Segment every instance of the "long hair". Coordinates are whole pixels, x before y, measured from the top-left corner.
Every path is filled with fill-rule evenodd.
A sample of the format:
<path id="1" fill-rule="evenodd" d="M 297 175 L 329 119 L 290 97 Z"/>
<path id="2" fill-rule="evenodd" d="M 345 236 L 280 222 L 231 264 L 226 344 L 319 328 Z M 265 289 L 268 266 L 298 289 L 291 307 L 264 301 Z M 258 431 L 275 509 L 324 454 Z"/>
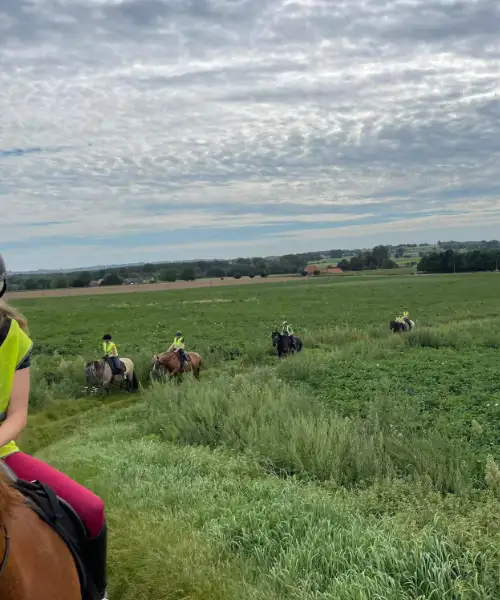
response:
<path id="1" fill-rule="evenodd" d="M 5 319 L 13 319 L 17 321 L 20 327 L 24 332 L 28 334 L 28 325 L 27 320 L 21 313 L 11 306 L 4 301 L 0 299 L 0 327 Z"/>

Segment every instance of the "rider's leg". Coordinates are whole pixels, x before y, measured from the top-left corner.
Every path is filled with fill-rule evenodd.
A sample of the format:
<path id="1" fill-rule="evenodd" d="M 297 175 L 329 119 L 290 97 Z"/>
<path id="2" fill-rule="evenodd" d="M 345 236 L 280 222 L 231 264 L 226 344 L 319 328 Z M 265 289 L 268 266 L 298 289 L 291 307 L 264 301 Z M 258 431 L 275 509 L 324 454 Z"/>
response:
<path id="1" fill-rule="evenodd" d="M 113 366 L 113 370 L 115 374 L 120 374 L 121 372 L 121 368 L 120 361 L 119 357 L 111 357 L 111 359 Z"/>
<path id="2" fill-rule="evenodd" d="M 100 596 L 104 599 L 107 584 L 106 569 L 107 547 L 107 532 L 103 501 L 99 497 L 64 474 L 47 464 L 29 455 L 17 452 L 6 457 L 5 462 L 18 478 L 28 481 L 38 480 L 52 488 L 56 494 L 70 504 L 85 525 L 89 536 L 85 559 L 86 566 Z"/>

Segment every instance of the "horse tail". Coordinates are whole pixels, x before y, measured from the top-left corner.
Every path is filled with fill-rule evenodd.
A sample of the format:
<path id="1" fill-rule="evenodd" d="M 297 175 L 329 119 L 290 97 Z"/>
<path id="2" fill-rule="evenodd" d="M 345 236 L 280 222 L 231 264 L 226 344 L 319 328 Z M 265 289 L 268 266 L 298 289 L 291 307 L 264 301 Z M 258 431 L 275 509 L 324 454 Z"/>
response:
<path id="1" fill-rule="evenodd" d="M 137 377 L 135 373 L 135 370 L 132 371 L 130 386 L 131 391 L 137 391 L 139 386 Z"/>

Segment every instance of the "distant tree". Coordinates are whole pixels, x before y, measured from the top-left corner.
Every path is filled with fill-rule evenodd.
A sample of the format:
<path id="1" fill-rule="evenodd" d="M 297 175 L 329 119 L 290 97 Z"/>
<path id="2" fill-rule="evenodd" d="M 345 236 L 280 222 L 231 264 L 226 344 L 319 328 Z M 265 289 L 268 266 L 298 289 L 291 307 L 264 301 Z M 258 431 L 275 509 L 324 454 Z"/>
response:
<path id="1" fill-rule="evenodd" d="M 57 276 L 52 282 L 52 287 L 56 289 L 63 289 L 68 288 L 70 284 L 69 280 L 67 276 Z"/>
<path id="2" fill-rule="evenodd" d="M 308 271 L 304 270 L 301 272 L 301 276 L 308 276 Z"/>
<path id="3" fill-rule="evenodd" d="M 91 273 L 87 271 L 80 272 L 74 273 L 72 278 L 70 279 L 70 283 L 71 287 L 80 288 L 88 286 L 92 279 Z"/>
<path id="4" fill-rule="evenodd" d="M 387 259 L 383 259 L 381 266 L 382 269 L 391 269 L 398 268 L 398 264 L 396 262 L 389 258 L 385 258 Z"/>
<path id="5" fill-rule="evenodd" d="M 403 245 L 399 245 L 396 249 L 395 254 L 395 258 L 398 259 L 403 258 L 403 257 L 405 253 L 405 248 Z"/>
<path id="6" fill-rule="evenodd" d="M 315 276 L 319 276 L 321 273 L 322 272 L 318 269 L 316 269 L 313 271 L 313 275 Z"/>
<path id="7" fill-rule="evenodd" d="M 185 281 L 194 281 L 196 278 L 194 269 L 191 267 L 187 267 L 182 270 L 182 271 L 179 278 Z"/>
<path id="8" fill-rule="evenodd" d="M 268 276 L 268 272 L 266 271 L 263 272 L 259 275 L 263 278 L 269 277 Z"/>
<path id="9" fill-rule="evenodd" d="M 383 260 L 386 259 L 390 258 L 390 252 L 388 247 L 383 245 L 379 245 L 374 247 L 371 253 L 371 254 L 375 259 L 378 267 L 380 267 L 382 263 Z"/>
<path id="10" fill-rule="evenodd" d="M 232 276 L 236 279 L 241 279 L 241 277 L 242 277 L 240 273 L 236 273 Z"/>
<path id="11" fill-rule="evenodd" d="M 177 272 L 173 269 L 169 269 L 162 271 L 160 274 L 160 280 L 162 281 L 171 282 L 175 282 L 177 279 Z"/>
<path id="12" fill-rule="evenodd" d="M 121 285 L 123 282 L 122 278 L 116 273 L 112 273 L 114 272 L 108 274 L 104 277 L 102 281 L 102 285 L 110 286 L 115 285 Z"/>
<path id="13" fill-rule="evenodd" d="M 225 277 L 226 273 L 226 272 L 223 268 L 219 267 L 215 266 L 217 267 L 212 267 L 208 269 L 205 273 L 207 277 L 212 278 L 214 278 Z"/>

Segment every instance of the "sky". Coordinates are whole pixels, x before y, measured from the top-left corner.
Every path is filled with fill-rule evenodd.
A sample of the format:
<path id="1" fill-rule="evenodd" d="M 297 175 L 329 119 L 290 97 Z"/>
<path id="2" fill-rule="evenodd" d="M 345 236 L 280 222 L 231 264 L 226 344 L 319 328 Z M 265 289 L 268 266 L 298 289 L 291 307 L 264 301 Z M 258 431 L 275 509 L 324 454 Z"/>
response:
<path id="1" fill-rule="evenodd" d="M 500 238 L 500 1 L 489 0 L 0 0 L 0 248 L 10 270 L 51 269 L 131 262 L 270 255 L 335 248 L 370 247 L 374 244 Z"/>

